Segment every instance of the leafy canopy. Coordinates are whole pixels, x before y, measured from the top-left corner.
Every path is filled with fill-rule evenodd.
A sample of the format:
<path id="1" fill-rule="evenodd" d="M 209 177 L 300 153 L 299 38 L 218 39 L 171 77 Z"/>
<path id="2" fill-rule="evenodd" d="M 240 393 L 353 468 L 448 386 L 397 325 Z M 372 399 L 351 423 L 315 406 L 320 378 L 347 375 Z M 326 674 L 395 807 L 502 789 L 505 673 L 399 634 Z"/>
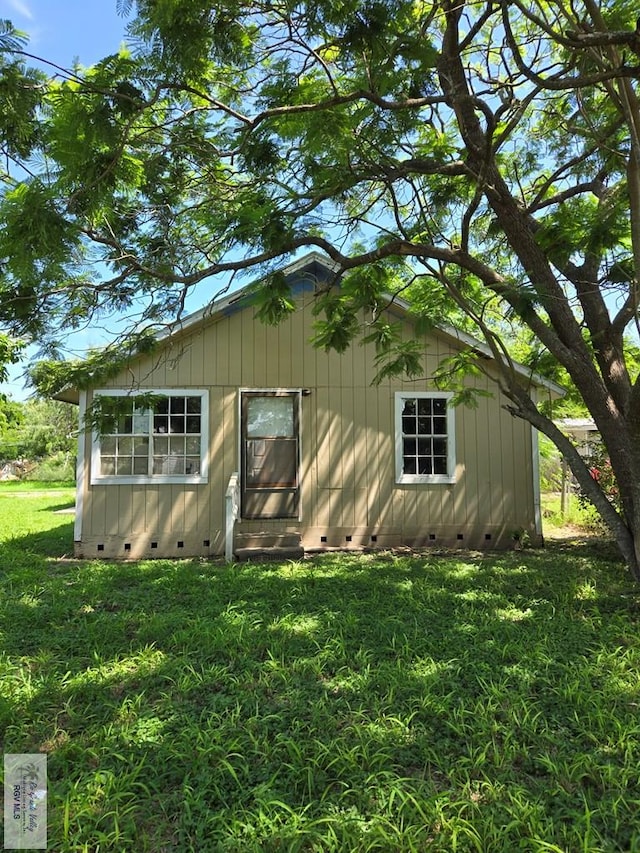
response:
<path id="1" fill-rule="evenodd" d="M 485 339 L 497 366 L 499 382 L 514 414 L 527 419 L 556 443 L 636 565 L 640 548 L 629 544 L 640 524 L 640 391 L 637 362 L 625 343 L 638 321 L 640 250 L 640 37 L 631 0 L 514 0 L 510 2 L 450 0 L 373 0 L 292 4 L 286 0 L 246 3 L 241 0 L 121 0 L 120 11 L 129 18 L 130 47 L 88 68 L 44 78 L 26 66 L 22 37 L 5 24 L 0 36 L 0 55 L 6 75 L 0 128 L 11 167 L 5 173 L 0 209 L 0 322 L 13 337 L 35 339 L 55 356 L 62 334 L 111 312 L 128 311 L 138 331 L 175 321 L 195 285 L 206 283 L 212 300 L 245 271 L 261 278 L 260 313 L 274 323 L 293 308 L 286 281 L 274 271 L 304 248 L 320 248 L 332 259 L 341 286 L 318 298 L 316 344 L 341 350 L 361 336 L 377 344 L 381 380 L 402 371 L 419 377 L 423 370 L 414 348 L 398 339 L 387 307 L 400 296 L 410 302 L 418 325 L 454 319 Z M 513 346 L 524 326 L 533 341 L 538 362 L 559 365 L 599 427 L 620 487 L 620 513 L 592 481 L 576 450 L 536 405 L 512 368 Z M 486 369 L 472 349 L 429 380 L 456 377 L 464 397 L 464 371 Z"/>
<path id="2" fill-rule="evenodd" d="M 4 74 L 3 151 L 24 167 L 5 174 L 1 209 L 0 256 L 3 260 L 0 320 L 17 335 L 32 335 L 55 353 L 61 330 L 76 329 L 102 313 L 127 310 L 144 324 L 163 323 L 181 313 L 188 290 L 203 280 L 246 268 L 265 273 L 304 246 L 326 249 L 352 282 L 341 312 L 332 307 L 318 336 L 319 344 L 345 347 L 358 332 L 351 309 L 365 306 L 383 326 L 381 294 L 403 289 L 422 318 L 469 317 L 476 330 L 478 317 L 503 333 L 505 317 L 534 319 L 540 333 L 555 293 L 514 251 L 512 240 L 486 191 L 491 171 L 498 172 L 501 190 L 528 216 L 530 235 L 556 281 L 567 287 L 578 316 L 584 311 L 569 272 L 587 263 L 597 265 L 599 289 L 628 289 L 634 270 L 627 192 L 628 129 L 610 95 L 604 57 L 567 39 L 567 30 L 588 31 L 590 3 L 570 11 L 560 3 L 467 4 L 396 2 L 291 4 L 290 3 L 121 2 L 120 11 L 130 16 L 131 50 L 109 56 L 93 67 L 46 79 L 21 59 L 24 39 L 5 22 L 0 43 Z M 631 3 L 597 11 L 607 31 L 621 32 L 632 47 Z M 269 321 L 291 306 L 279 280 L 273 277 L 263 313 Z M 599 85 L 564 85 L 580 76 L 597 79 Z M 456 81 L 455 59 L 464 64 L 464 79 Z M 367 262 L 368 274 L 355 274 Z"/>

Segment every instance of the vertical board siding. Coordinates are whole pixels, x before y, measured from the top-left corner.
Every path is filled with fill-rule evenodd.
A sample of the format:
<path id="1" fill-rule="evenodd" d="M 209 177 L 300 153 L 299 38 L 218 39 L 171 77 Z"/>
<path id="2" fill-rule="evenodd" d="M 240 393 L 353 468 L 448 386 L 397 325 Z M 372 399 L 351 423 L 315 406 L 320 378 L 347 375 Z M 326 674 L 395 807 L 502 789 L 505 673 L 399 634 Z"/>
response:
<path id="1" fill-rule="evenodd" d="M 104 488 L 94 488 L 85 495 L 85 512 L 88 516 L 86 526 L 83 520 L 83 535 L 88 535 L 105 536 L 107 533 L 107 510 L 106 512 L 108 492 L 105 486 Z M 109 495 L 110 501 L 114 499 Z"/>
<path id="2" fill-rule="evenodd" d="M 477 408 L 465 420 L 467 427 L 466 433 L 465 452 L 467 457 L 473 457 L 476 471 L 475 484 L 471 484 L 469 488 L 468 507 L 471 514 L 479 514 L 484 506 L 489 524 L 495 523 L 495 512 L 492 501 L 492 477 L 491 462 L 482 429 L 487 426 L 491 427 L 488 411 L 489 407 L 487 399 L 482 399 Z"/>
<path id="3" fill-rule="evenodd" d="M 313 333 L 313 296 L 302 294 L 300 311 L 277 326 L 265 326 L 256 318 L 253 306 L 232 305 L 225 316 L 214 316 L 192 331 L 171 340 L 165 350 L 140 360 L 108 384 L 113 387 L 195 387 L 209 390 L 209 484 L 201 485 L 85 486 L 83 537 L 89 541 L 130 536 L 170 543 L 189 537 L 191 544 L 210 541 L 212 554 L 223 549 L 225 493 L 230 476 L 239 466 L 238 388 L 306 388 L 301 401 L 301 520 L 242 522 L 251 530 L 310 530 L 312 545 L 326 534 L 329 544 L 340 544 L 354 531 L 353 541 L 367 543 L 369 535 L 418 537 L 427 542 L 430 534 L 456 539 L 456 534 L 474 530 L 478 535 L 533 524 L 533 502 L 530 427 L 505 412 L 498 390 L 484 376 L 467 380 L 494 394 L 489 398 L 479 397 L 477 408 L 456 408 L 457 482 L 453 485 L 395 484 L 394 392 L 434 389 L 431 377 L 443 357 L 453 352 L 454 343 L 436 334 L 426 337 L 423 355 L 425 378 L 418 381 L 386 380 L 375 386 L 375 347 L 356 343 L 343 354 L 318 350 L 308 343 Z M 402 335 L 408 340 L 413 333 L 407 322 Z"/>
<path id="4" fill-rule="evenodd" d="M 133 486 L 130 493 L 131 511 L 131 532 L 135 534 L 145 533 L 148 529 L 146 491 L 145 487 L 139 486 Z"/>
<path id="5" fill-rule="evenodd" d="M 268 350 L 268 328 L 256 318 L 253 324 L 253 350 L 248 355 L 249 363 L 252 363 L 252 375 L 247 378 L 247 384 L 251 385 L 254 384 L 260 387 L 266 387 L 268 380 L 267 366 Z"/>

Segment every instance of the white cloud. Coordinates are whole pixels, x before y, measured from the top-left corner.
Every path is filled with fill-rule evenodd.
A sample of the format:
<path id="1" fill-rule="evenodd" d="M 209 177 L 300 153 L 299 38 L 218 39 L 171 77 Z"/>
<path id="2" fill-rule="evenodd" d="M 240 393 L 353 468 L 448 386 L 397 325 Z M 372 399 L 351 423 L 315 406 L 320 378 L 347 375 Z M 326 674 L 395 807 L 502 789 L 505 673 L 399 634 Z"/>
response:
<path id="1" fill-rule="evenodd" d="M 34 20 L 34 15 L 28 5 L 20 0 L 8 0 L 7 4 L 2 2 L 2 6 L 9 6 L 14 12 L 30 21 Z"/>

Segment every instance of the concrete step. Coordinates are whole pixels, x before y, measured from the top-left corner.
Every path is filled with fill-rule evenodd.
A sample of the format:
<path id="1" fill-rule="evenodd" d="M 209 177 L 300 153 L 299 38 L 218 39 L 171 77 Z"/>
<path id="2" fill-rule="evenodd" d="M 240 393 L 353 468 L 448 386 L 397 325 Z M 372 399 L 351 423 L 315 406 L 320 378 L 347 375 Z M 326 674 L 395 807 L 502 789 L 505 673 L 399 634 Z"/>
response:
<path id="1" fill-rule="evenodd" d="M 301 547 L 301 536 L 298 532 L 288 533 L 260 532 L 248 532 L 244 533 L 236 533 L 234 540 L 236 550 L 239 548 L 289 548 L 296 549 Z"/>
<path id="2" fill-rule="evenodd" d="M 304 557 L 304 548 L 300 545 L 298 547 L 282 546 L 236 547 L 234 552 L 237 559 L 242 562 L 248 561 L 287 560 L 297 560 Z"/>

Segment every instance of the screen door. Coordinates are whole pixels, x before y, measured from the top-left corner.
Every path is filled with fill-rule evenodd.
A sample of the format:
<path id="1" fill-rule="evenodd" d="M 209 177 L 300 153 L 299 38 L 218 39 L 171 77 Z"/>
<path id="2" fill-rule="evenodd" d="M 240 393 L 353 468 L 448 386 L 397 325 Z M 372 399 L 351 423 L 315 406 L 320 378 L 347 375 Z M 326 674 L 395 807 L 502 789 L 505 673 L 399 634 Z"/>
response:
<path id="1" fill-rule="evenodd" d="M 242 392 L 241 405 L 242 504 L 242 517 L 247 519 L 264 518 L 298 518 L 299 512 L 299 392 Z"/>

